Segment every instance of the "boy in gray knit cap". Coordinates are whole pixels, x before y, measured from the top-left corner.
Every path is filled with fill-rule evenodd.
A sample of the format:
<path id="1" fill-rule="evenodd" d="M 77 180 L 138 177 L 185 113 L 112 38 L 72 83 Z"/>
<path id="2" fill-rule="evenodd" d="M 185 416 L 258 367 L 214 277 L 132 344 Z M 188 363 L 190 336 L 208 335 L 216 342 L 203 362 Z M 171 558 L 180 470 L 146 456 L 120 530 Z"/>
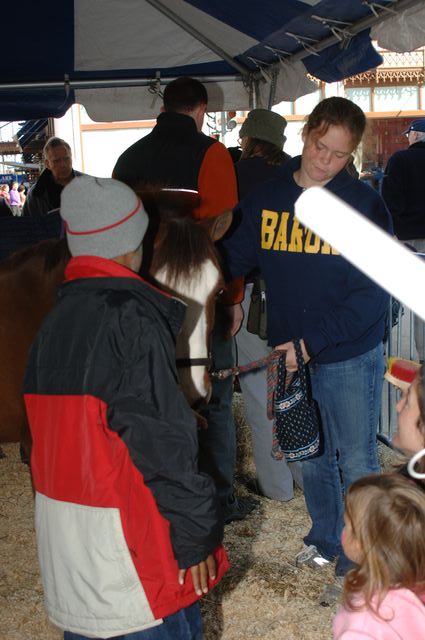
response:
<path id="1" fill-rule="evenodd" d="M 228 566 L 221 542 L 223 529 L 217 518 L 215 490 L 211 479 L 197 472 L 197 434 L 195 418 L 177 383 L 173 362 L 175 341 L 185 310 L 183 303 L 145 283 L 138 274 L 142 253 L 141 244 L 149 222 L 141 201 L 131 189 L 116 180 L 85 176 L 74 179 L 62 192 L 61 209 L 71 256 L 56 304 L 44 322 L 30 352 L 24 384 L 25 400 L 33 441 L 31 466 L 36 494 L 36 526 L 38 550 L 48 618 L 63 630 L 65 640 L 124 637 L 128 640 L 202 639 L 202 625 L 197 600 L 213 586 Z"/>

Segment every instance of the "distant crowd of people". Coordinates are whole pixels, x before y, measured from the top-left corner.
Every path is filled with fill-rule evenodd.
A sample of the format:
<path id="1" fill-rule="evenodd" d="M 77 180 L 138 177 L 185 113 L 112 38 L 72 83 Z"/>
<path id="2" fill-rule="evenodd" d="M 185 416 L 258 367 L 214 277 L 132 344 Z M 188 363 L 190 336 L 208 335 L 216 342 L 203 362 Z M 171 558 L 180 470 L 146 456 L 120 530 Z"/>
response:
<path id="1" fill-rule="evenodd" d="M 0 184 L 0 216 L 21 216 L 23 213 L 23 209 L 26 199 L 27 189 L 24 184 L 13 181 L 14 182 Z"/>

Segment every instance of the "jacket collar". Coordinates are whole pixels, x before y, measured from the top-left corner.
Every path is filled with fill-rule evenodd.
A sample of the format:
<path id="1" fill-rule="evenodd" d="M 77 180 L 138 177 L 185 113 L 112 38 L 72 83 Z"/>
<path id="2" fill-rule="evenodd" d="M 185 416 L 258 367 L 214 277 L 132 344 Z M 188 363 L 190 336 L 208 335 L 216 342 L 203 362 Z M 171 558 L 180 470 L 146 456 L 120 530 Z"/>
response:
<path id="1" fill-rule="evenodd" d="M 66 267 L 65 272 L 65 282 L 81 278 L 117 277 L 132 278 L 144 282 L 140 276 L 126 267 L 112 260 L 94 256 L 79 256 L 71 258 Z"/>
<path id="2" fill-rule="evenodd" d="M 45 168 L 40 175 L 34 187 L 33 195 L 39 196 L 47 190 L 56 188 L 59 189 L 63 189 L 63 186 L 57 183 L 54 179 L 52 173 L 49 169 Z M 80 176 L 81 172 L 76 171 L 72 170 L 72 177 Z"/>
<path id="3" fill-rule="evenodd" d="M 421 140 L 409 146 L 411 147 L 408 148 L 413 149 L 425 149 L 425 141 Z"/>
<path id="4" fill-rule="evenodd" d="M 325 186 L 325 188 L 334 193 L 336 193 L 350 185 L 357 179 L 349 174 L 347 170 L 343 169 L 330 181 Z M 294 172 L 300 168 L 301 164 L 301 156 L 296 156 L 287 162 L 284 166 L 284 174 L 287 179 L 291 180 L 295 183 L 293 176 Z"/>
<path id="5" fill-rule="evenodd" d="M 136 273 L 125 267 L 111 260 L 94 256 L 80 256 L 71 258 L 66 267 L 64 285 L 59 291 L 59 298 L 76 286 L 80 289 L 96 291 L 103 286 L 93 280 L 101 278 L 105 280 L 105 286 L 109 288 L 124 289 L 130 290 L 155 306 L 160 314 L 166 319 L 175 338 L 182 327 L 187 305 L 180 300 L 150 284 Z"/>
<path id="6" fill-rule="evenodd" d="M 170 126 L 175 127 L 182 128 L 188 132 L 196 133 L 198 131 L 195 120 L 190 116 L 185 114 L 174 112 L 162 112 L 157 119 L 157 125 L 161 127 L 166 127 Z"/>

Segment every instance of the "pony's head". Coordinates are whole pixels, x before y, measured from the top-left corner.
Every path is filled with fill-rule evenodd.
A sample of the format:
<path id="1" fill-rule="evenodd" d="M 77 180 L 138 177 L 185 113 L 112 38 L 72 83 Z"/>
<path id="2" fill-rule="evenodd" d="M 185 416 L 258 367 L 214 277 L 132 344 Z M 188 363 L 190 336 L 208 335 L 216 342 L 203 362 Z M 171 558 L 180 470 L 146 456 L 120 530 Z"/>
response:
<path id="1" fill-rule="evenodd" d="M 176 355 L 179 379 L 186 396 L 192 406 L 198 405 L 200 401 L 208 401 L 211 393 L 211 384 L 208 373 L 211 360 L 209 345 L 209 337 L 214 324 L 214 318 L 216 298 L 224 286 L 220 265 L 214 243 L 223 236 L 231 224 L 232 214 L 229 210 L 216 217 L 196 221 L 191 214 L 200 201 L 195 191 L 170 190 L 142 193 L 142 198 L 153 226 L 155 239 L 151 256 L 145 256 L 144 267 L 162 288 L 183 301 L 187 306 L 184 323 L 176 341 Z"/>

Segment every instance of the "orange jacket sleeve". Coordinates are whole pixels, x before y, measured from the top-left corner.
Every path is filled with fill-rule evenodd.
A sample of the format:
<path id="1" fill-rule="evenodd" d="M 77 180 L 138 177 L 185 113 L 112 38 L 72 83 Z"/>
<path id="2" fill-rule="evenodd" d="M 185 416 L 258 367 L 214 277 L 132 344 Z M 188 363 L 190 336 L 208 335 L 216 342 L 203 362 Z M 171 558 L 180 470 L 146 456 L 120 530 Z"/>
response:
<path id="1" fill-rule="evenodd" d="M 218 215 L 227 209 L 233 209 L 238 201 L 237 182 L 233 162 L 229 153 L 223 144 L 219 142 L 216 142 L 210 146 L 205 155 L 201 166 L 198 178 L 198 189 L 201 200 L 200 206 L 194 213 L 196 218 L 201 219 Z"/>
<path id="2" fill-rule="evenodd" d="M 216 142 L 210 146 L 206 153 L 199 172 L 198 181 L 198 189 L 202 204 L 193 212 L 196 218 L 201 219 L 218 215 L 227 209 L 233 209 L 238 200 L 237 183 L 233 162 L 229 153 L 222 143 Z M 238 278 L 228 284 L 223 299 L 223 304 L 235 304 L 243 300 L 243 278 Z"/>

